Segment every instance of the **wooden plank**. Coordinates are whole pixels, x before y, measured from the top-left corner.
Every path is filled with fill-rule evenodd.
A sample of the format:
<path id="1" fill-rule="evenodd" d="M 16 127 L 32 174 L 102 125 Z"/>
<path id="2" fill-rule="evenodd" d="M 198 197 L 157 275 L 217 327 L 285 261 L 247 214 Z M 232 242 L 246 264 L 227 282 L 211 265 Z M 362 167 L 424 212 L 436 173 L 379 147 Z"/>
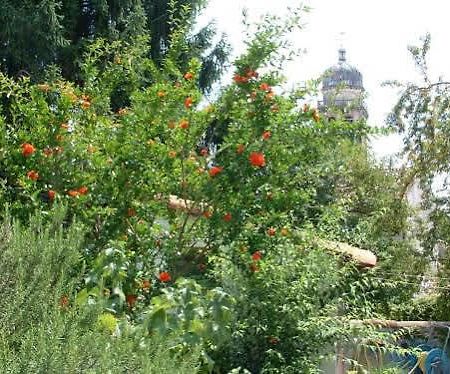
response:
<path id="1" fill-rule="evenodd" d="M 345 243 L 335 241 L 331 241 L 322 239 L 318 239 L 317 242 L 318 244 L 331 251 L 349 256 L 361 265 L 367 267 L 374 267 L 377 263 L 377 258 L 375 254 L 370 251 L 355 247 Z"/>
<path id="2" fill-rule="evenodd" d="M 168 201 L 168 206 L 170 209 L 181 210 L 193 216 L 198 216 L 202 215 L 205 209 L 205 204 L 197 204 L 193 201 L 186 199 L 179 198 L 179 197 L 174 195 L 170 195 Z"/>
<path id="3" fill-rule="evenodd" d="M 426 329 L 434 327 L 450 328 L 450 321 L 398 321 L 394 320 L 372 319 L 368 319 L 364 320 L 351 320 L 350 324 L 354 326 L 358 326 L 369 325 L 377 327 L 386 328 L 398 329 L 405 328 L 422 328 Z"/>
<path id="4" fill-rule="evenodd" d="M 193 216 L 201 216 L 205 210 L 210 209 L 207 205 L 203 203 L 197 203 L 194 201 L 188 199 L 184 199 L 179 197 L 175 195 L 169 195 L 167 198 L 160 194 L 155 196 L 155 200 L 162 201 L 166 201 L 169 209 L 178 210 L 184 211 L 186 213 Z"/>

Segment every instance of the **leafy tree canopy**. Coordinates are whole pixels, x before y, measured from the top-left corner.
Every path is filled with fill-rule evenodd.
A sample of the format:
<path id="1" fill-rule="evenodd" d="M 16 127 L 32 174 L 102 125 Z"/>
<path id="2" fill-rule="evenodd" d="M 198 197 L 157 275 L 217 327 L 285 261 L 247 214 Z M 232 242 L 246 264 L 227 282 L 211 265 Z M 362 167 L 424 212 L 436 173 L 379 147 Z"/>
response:
<path id="1" fill-rule="evenodd" d="M 450 132 L 450 82 L 441 79 L 433 80 L 429 74 L 427 57 L 431 44 L 431 38 L 429 34 L 423 37 L 421 46 L 412 46 L 408 48 L 419 72 L 421 78 L 420 82 L 387 82 L 392 86 L 400 88 L 400 93 L 398 101 L 388 119 L 389 125 L 403 135 L 403 146 L 402 153 L 406 161 L 402 169 L 402 195 L 406 194 L 409 187 L 415 184 L 421 186 L 421 207 L 426 224 L 417 233 L 424 256 L 428 262 L 436 264 L 439 272 L 439 278 L 435 284 L 439 295 L 438 299 L 431 299 L 433 314 L 427 318 L 444 319 L 449 319 L 448 302 L 449 293 L 448 286 L 448 281 L 450 270 L 449 244 L 450 240 L 449 174 L 450 170 L 449 164 L 450 150 L 449 138 Z"/>
<path id="2" fill-rule="evenodd" d="M 36 81 L 42 78 L 44 69 L 53 63 L 61 69 L 65 78 L 76 80 L 80 79 L 78 64 L 87 43 L 95 38 L 103 38 L 110 42 L 120 40 L 131 42 L 140 36 L 147 35 L 151 58 L 158 64 L 162 63 L 172 44 L 178 38 L 184 39 L 185 47 L 179 53 L 177 61 L 182 69 L 186 69 L 191 58 L 201 58 L 202 66 L 198 80 L 201 90 L 208 90 L 219 77 L 227 60 L 229 47 L 224 37 L 216 38 L 216 32 L 213 22 L 194 33 L 195 19 L 206 4 L 205 0 L 61 0 L 23 1 L 5 0 L 0 8 L 0 19 L 2 26 L 0 33 L 0 62 L 3 72 L 13 76 L 20 75 L 28 75 Z"/>

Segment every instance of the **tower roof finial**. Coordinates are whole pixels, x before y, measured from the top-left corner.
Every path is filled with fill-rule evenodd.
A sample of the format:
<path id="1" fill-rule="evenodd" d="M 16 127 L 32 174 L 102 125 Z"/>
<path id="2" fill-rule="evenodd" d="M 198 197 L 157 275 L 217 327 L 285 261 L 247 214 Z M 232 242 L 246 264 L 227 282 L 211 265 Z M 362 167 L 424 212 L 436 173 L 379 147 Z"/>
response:
<path id="1" fill-rule="evenodd" d="M 346 51 L 344 47 L 344 40 L 346 36 L 346 33 L 344 32 L 340 32 L 338 35 L 337 40 L 339 44 L 339 50 L 338 48 L 339 58 L 339 63 L 347 62 L 346 61 Z"/>

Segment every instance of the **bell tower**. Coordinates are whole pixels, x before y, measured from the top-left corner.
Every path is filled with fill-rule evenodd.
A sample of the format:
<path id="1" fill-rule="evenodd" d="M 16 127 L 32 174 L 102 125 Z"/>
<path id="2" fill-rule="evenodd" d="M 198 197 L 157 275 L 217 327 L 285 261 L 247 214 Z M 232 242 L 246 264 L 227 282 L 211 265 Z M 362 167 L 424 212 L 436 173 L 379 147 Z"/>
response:
<path id="1" fill-rule="evenodd" d="M 338 63 L 325 71 L 323 75 L 322 86 L 322 100 L 318 104 L 319 110 L 327 117 L 331 119 L 342 118 L 352 122 L 367 118 L 367 110 L 364 104 L 364 89 L 362 75 L 356 68 L 348 64 L 345 49 L 341 47 L 338 51 Z"/>

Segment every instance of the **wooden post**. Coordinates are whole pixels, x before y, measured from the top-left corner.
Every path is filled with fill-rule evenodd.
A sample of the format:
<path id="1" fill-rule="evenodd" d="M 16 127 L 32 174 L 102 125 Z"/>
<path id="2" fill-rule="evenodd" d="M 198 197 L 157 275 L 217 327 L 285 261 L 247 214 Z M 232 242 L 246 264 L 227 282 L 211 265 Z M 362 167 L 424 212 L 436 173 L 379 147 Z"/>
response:
<path id="1" fill-rule="evenodd" d="M 335 374 L 345 374 L 345 360 L 344 351 L 343 347 L 341 343 L 337 343 L 336 348 L 336 357 Z"/>

